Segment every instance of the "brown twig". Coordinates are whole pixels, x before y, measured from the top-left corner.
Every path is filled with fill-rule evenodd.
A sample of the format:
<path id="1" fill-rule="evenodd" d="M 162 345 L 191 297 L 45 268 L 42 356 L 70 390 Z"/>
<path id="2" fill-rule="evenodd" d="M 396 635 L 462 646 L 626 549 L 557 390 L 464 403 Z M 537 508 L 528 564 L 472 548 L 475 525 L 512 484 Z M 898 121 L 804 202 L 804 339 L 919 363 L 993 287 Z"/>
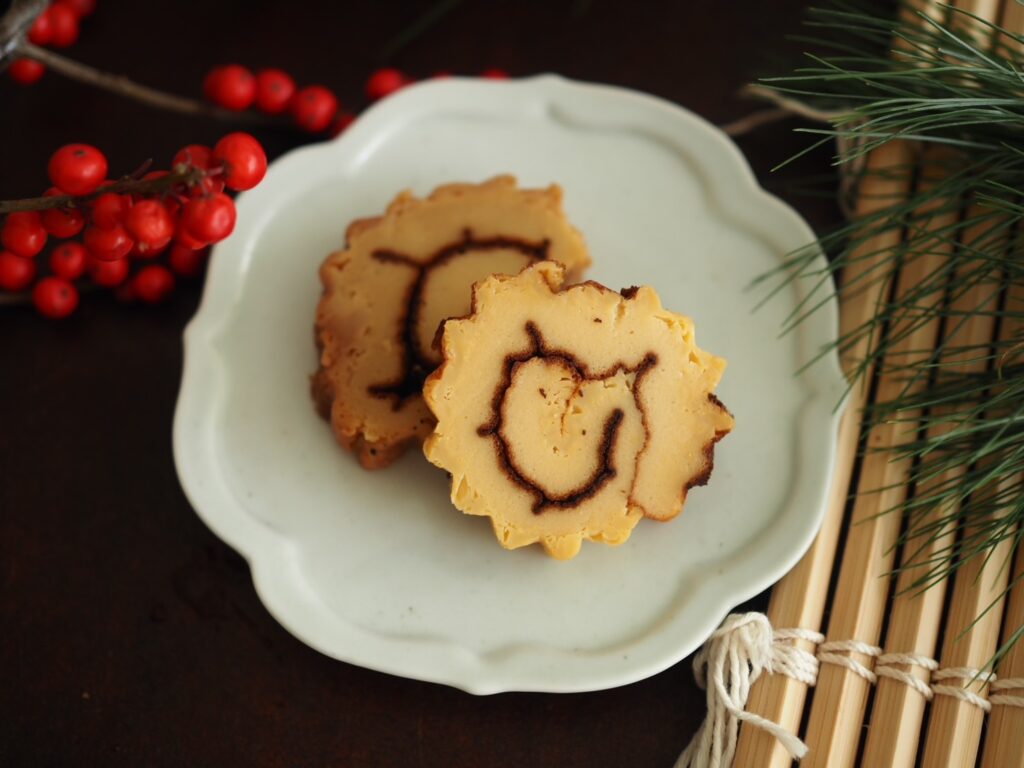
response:
<path id="1" fill-rule="evenodd" d="M 728 123 L 718 126 L 722 131 L 732 137 L 739 137 L 751 132 L 764 125 L 770 124 L 791 117 L 798 116 L 793 111 L 782 107 L 758 110 Z"/>
<path id="2" fill-rule="evenodd" d="M 88 195 L 76 196 L 69 195 L 0 201 L 0 215 L 17 212 L 30 211 L 39 211 L 58 208 L 78 208 L 105 193 L 153 195 L 172 191 L 174 187 L 181 185 L 190 186 L 202 180 L 209 172 L 201 169 L 186 166 L 178 166 L 165 176 L 159 178 L 146 180 L 136 178 L 132 175 Z"/>
<path id="3" fill-rule="evenodd" d="M 34 60 L 71 79 L 124 96 L 157 108 L 178 113 L 208 117 L 230 122 L 246 122 L 264 124 L 284 124 L 282 120 L 249 111 L 242 112 L 232 111 L 210 105 L 200 101 L 172 94 L 140 84 L 122 75 L 116 75 L 76 61 L 23 40 L 16 49 L 19 54 Z"/>
<path id="4" fill-rule="evenodd" d="M 772 88 L 755 84 L 750 84 L 743 87 L 740 91 L 741 96 L 765 100 L 793 114 L 815 122 L 826 123 L 834 123 L 850 115 L 851 109 L 833 110 L 824 110 L 818 109 L 796 99 L 786 96 Z"/>
<path id="5" fill-rule="evenodd" d="M 817 109 L 800 101 L 783 95 L 775 90 L 755 84 L 743 86 L 739 93 L 740 96 L 760 99 L 772 103 L 775 107 L 755 112 L 719 127 L 727 134 L 734 137 L 744 135 L 762 126 L 790 117 L 801 117 L 816 122 L 832 124 L 841 118 L 849 115 L 849 111 L 826 111 Z"/>
<path id="6" fill-rule="evenodd" d="M 764 125 L 773 123 L 789 117 L 799 117 L 815 122 L 835 125 L 842 119 L 850 117 L 850 110 L 825 111 L 816 108 L 764 86 L 753 84 L 742 87 L 738 95 L 765 100 L 776 106 L 757 111 L 729 123 L 719 126 L 722 131 L 734 138 L 744 135 Z M 840 165 L 840 188 L 837 201 L 843 213 L 848 219 L 853 217 L 853 204 L 857 185 L 864 167 L 864 156 L 854 156 L 849 160 L 844 160 Z M 856 148 L 854 139 L 845 135 L 837 137 L 837 153 L 840 158 L 850 158 Z"/>

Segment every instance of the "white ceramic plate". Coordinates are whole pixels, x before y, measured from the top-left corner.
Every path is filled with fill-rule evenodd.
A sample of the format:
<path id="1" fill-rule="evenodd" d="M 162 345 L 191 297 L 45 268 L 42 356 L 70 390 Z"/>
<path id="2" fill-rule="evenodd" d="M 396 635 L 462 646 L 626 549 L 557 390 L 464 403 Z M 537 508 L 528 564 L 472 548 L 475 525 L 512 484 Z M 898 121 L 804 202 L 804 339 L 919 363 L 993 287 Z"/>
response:
<path id="1" fill-rule="evenodd" d="M 751 279 L 777 265 L 785 253 L 814 239 L 810 229 L 789 207 L 760 189 L 739 151 L 722 133 L 695 115 L 651 96 L 547 76 L 512 82 L 444 80 L 411 87 L 368 111 L 339 140 L 298 149 L 274 162 L 261 186 L 238 197 L 238 229 L 213 257 L 201 307 L 185 333 L 185 367 L 174 427 L 175 460 L 183 487 L 203 521 L 249 560 L 257 592 L 271 613 L 296 636 L 327 655 L 365 667 L 484 693 L 512 690 L 583 691 L 623 685 L 663 670 L 696 649 L 731 607 L 772 584 L 795 563 L 818 529 L 833 458 L 835 407 L 844 385 L 833 357 L 798 378 L 793 373 L 835 335 L 836 311 L 831 304 L 797 332 L 779 339 L 781 321 L 801 297 L 799 286 L 785 291 L 755 315 Z M 568 216 L 585 234 L 595 263 L 588 276 L 615 288 L 652 283 L 668 308 L 694 317 L 700 345 L 730 361 L 718 394 L 736 416 L 736 430 L 719 445 L 711 484 L 690 493 L 684 513 L 667 525 L 643 520 L 622 548 L 586 544 L 577 559 L 558 563 L 535 547 L 509 552 L 498 547 L 487 519 L 463 516 L 448 501 L 447 479 L 414 451 L 388 470 L 367 473 L 339 448 L 311 404 L 307 377 L 317 367 L 311 327 L 320 289 L 316 268 L 328 252 L 339 247 L 349 220 L 377 213 L 404 187 L 423 195 L 443 181 L 478 181 L 503 172 L 515 173 L 524 185 L 562 184 Z"/>

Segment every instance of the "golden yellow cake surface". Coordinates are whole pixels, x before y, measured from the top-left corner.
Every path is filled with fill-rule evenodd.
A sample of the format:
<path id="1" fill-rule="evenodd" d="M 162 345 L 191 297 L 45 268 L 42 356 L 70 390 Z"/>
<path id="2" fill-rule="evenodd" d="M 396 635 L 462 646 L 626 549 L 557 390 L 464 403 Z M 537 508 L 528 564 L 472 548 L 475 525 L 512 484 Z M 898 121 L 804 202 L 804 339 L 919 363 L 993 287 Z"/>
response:
<path id="1" fill-rule="evenodd" d="M 617 293 L 592 281 L 563 289 L 564 267 L 545 261 L 529 266 L 516 276 L 491 276 L 474 288 L 472 315 L 444 323 L 441 347 L 444 364 L 425 381 L 424 400 L 438 421 L 423 447 L 428 460 L 451 473 L 452 502 L 465 513 L 490 517 L 499 542 L 508 549 L 540 542 L 550 555 L 564 560 L 576 555 L 584 538 L 616 545 L 626 540 L 641 516 L 667 521 L 679 513 L 689 487 L 705 483 L 712 469 L 714 444 L 733 428 L 733 418 L 713 394 L 726 362 L 696 347 L 692 320 L 664 309 L 655 291 L 647 286 Z"/>
<path id="2" fill-rule="evenodd" d="M 345 249 L 330 255 L 319 270 L 324 290 L 316 314 L 315 336 L 320 352 L 320 368 L 312 378 L 313 395 L 322 414 L 329 420 L 340 443 L 354 452 L 364 467 L 375 468 L 390 464 L 411 443 L 422 441 L 433 429 L 434 419 L 420 395 L 424 379 L 442 360 L 433 343 L 442 320 L 469 312 L 473 283 L 495 273 L 515 274 L 528 264 L 545 259 L 561 262 L 575 275 L 590 263 L 583 237 L 569 224 L 562 209 L 562 191 L 556 184 L 544 189 L 519 189 L 513 176 L 500 176 L 480 184 L 450 184 L 438 188 L 424 200 L 404 191 L 392 202 L 383 216 L 355 221 L 348 227 Z"/>

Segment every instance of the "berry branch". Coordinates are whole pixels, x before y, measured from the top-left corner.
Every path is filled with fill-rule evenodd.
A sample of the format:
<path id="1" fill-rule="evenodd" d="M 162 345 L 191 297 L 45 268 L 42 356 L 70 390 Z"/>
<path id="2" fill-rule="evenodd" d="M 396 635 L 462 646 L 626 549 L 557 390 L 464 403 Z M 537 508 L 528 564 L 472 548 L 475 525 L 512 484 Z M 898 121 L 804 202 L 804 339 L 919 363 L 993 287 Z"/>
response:
<path id="1" fill-rule="evenodd" d="M 137 178 L 135 174 L 103 187 L 95 192 L 85 195 L 59 195 L 13 200 L 0 201 L 0 215 L 25 211 L 40 211 L 56 209 L 83 208 L 105 193 L 126 194 L 141 196 L 156 196 L 172 191 L 175 187 L 183 185 L 189 187 L 199 184 L 205 178 L 218 175 L 221 169 L 215 168 L 206 170 L 187 166 L 179 166 L 166 175 L 155 178 Z"/>
<path id="2" fill-rule="evenodd" d="M 251 111 L 233 110 L 159 90 L 136 82 L 125 76 L 104 71 L 77 61 L 43 47 L 46 43 L 68 45 L 77 40 L 80 17 L 69 6 L 52 11 L 47 0 L 14 0 L 9 9 L 0 19 L 0 70 L 11 67 L 12 76 L 24 83 L 34 82 L 48 68 L 70 79 L 126 97 L 159 109 L 178 113 L 212 118 L 225 121 L 268 125 L 285 124 L 280 118 Z M 55 31 L 54 12 L 63 20 L 59 34 Z"/>
<path id="3" fill-rule="evenodd" d="M 250 111 L 237 112 L 206 104 L 200 101 L 165 92 L 136 82 L 123 75 L 116 75 L 79 62 L 24 40 L 17 46 L 16 53 L 38 62 L 66 77 L 140 102 L 160 109 L 185 114 L 209 117 L 225 121 L 264 124 L 286 124 L 279 119 Z"/>

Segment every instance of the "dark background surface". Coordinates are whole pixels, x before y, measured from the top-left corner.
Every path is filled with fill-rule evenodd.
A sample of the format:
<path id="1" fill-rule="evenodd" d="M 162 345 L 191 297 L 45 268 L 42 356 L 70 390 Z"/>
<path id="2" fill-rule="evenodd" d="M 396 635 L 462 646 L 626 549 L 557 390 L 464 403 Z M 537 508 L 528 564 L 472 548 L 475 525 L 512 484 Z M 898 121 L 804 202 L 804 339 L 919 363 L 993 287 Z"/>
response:
<path id="1" fill-rule="evenodd" d="M 161 308 L 122 305 L 104 293 L 88 294 L 74 317 L 58 323 L 43 320 L 27 307 L 0 306 L 0 765 L 519 766 L 531 765 L 670 766 L 704 716 L 703 693 L 694 685 L 688 660 L 646 681 L 609 691 L 574 695 L 505 694 L 480 699 L 446 687 L 405 680 L 333 661 L 304 646 L 275 623 L 256 597 L 245 561 L 217 539 L 196 517 L 179 487 L 172 459 L 170 432 L 182 361 L 181 334 L 199 299 L 201 280 L 184 286 Z M 637 88 L 674 100 L 718 124 L 759 108 L 735 95 L 739 86 L 787 61 L 794 63 L 802 46 L 784 38 L 797 30 L 805 2 L 658 3 L 467 0 L 389 60 L 419 78 L 441 69 L 469 75 L 493 65 L 520 76 L 545 71 Z M 198 96 L 204 72 L 219 62 L 283 67 L 301 83 L 324 82 L 352 109 L 362 108 L 362 85 L 389 40 L 435 2 L 294 3 L 102 0 L 69 56 L 174 92 Z M 223 123 L 162 113 L 51 75 L 30 89 L 0 81 L 0 199 L 31 196 L 46 188 L 45 164 L 52 150 L 69 141 L 91 142 L 107 152 L 113 172 L 128 172 L 149 156 L 166 165 L 177 148 L 189 142 L 211 143 L 227 130 Z M 839 219 L 833 204 L 793 195 L 793 180 L 830 171 L 828 153 L 814 154 L 775 175 L 769 169 L 808 143 L 786 121 L 738 140 L 763 184 L 795 205 L 819 232 Z M 288 131 L 259 133 L 273 156 L 306 139 Z"/>

